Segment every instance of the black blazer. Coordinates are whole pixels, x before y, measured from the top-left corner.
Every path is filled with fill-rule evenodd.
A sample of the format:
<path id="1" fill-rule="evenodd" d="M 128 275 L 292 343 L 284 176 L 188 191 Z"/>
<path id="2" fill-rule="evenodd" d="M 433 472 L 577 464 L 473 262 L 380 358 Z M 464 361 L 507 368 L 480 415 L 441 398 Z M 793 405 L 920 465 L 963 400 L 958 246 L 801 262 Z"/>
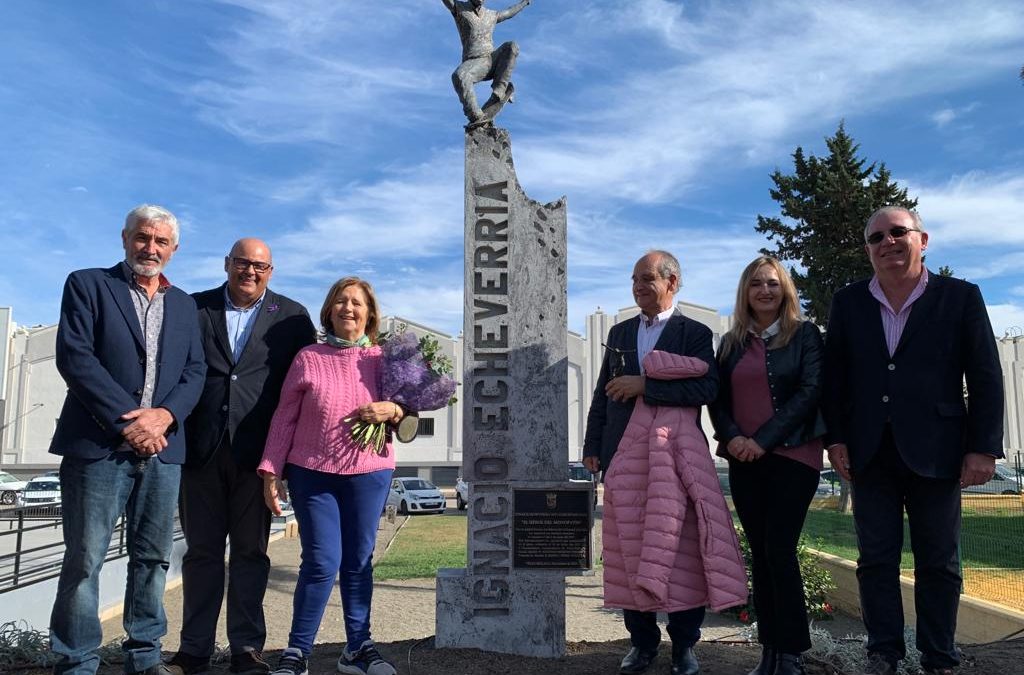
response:
<path id="1" fill-rule="evenodd" d="M 823 358 L 824 346 L 820 331 L 812 322 L 805 321 L 786 346 L 776 349 L 768 349 L 766 353 L 768 376 L 774 415 L 753 433 L 752 437 L 765 451 L 770 452 L 779 447 L 796 447 L 824 434 L 825 426 L 820 407 L 823 373 Z M 736 423 L 733 413 L 731 375 L 746 349 L 745 342 L 731 350 L 724 362 L 720 362 L 720 383 L 719 396 L 711 407 L 711 415 L 716 439 L 726 444 L 734 438 L 743 435 Z"/>
<path id="2" fill-rule="evenodd" d="M 225 434 L 236 461 L 242 469 L 255 469 L 261 459 L 271 419 L 278 403 L 281 387 L 295 354 L 303 347 L 315 342 L 315 329 L 304 307 L 292 300 L 268 289 L 248 340 L 238 362 L 234 362 L 227 334 L 225 311 L 225 284 L 216 288 L 194 294 L 207 364 L 206 378 L 201 398 L 185 424 L 188 446 L 187 467 L 201 467 L 210 461 Z"/>
<path id="3" fill-rule="evenodd" d="M 1003 407 L 1003 379 L 994 336 L 979 288 L 974 284 L 930 272 L 926 290 L 914 304 L 895 353 L 890 357 L 886 345 L 878 302 L 870 293 L 867 280 L 856 282 L 834 294 L 826 340 L 824 412 L 827 426 L 826 443 L 846 443 L 854 472 L 864 468 L 879 446 L 885 424 L 889 420 L 897 449 L 909 468 L 921 476 L 952 479 L 959 475 L 963 454 L 973 452 L 1002 457 Z M 969 405 L 964 402 L 964 377 L 969 395 Z"/>
<path id="4" fill-rule="evenodd" d="M 131 296 L 124 265 L 120 263 L 108 269 L 86 269 L 70 273 L 64 286 L 56 344 L 56 366 L 67 385 L 68 391 L 50 447 L 52 454 L 89 459 L 102 458 L 119 449 L 124 440 L 120 433 L 127 424 L 120 416 L 139 407 L 145 379 L 145 340 Z M 200 396 L 205 367 L 193 300 L 179 288 L 169 287 L 164 294 L 164 317 L 160 339 L 159 364 L 152 406 L 166 408 L 176 419 L 166 434 L 168 446 L 156 456 L 165 463 L 180 464 L 185 460 L 185 439 L 180 427 Z"/>
<path id="5" fill-rule="evenodd" d="M 697 406 L 709 404 L 715 399 L 718 389 L 718 372 L 713 349 L 712 333 L 705 325 L 684 316 L 677 310 L 669 319 L 655 346 L 659 350 L 698 358 L 708 363 L 708 371 L 703 377 L 672 380 L 645 379 L 644 401 L 650 405 Z M 635 405 L 635 399 L 617 403 L 606 395 L 605 387 L 610 377 L 611 364 L 616 355 L 606 349 L 588 415 L 583 452 L 583 456 L 599 456 L 601 470 L 607 470 L 624 432 Z M 623 375 L 641 375 L 637 351 L 637 332 L 640 319 L 638 315 L 610 328 L 606 343 L 610 347 L 621 350 L 633 350 L 625 356 Z"/>

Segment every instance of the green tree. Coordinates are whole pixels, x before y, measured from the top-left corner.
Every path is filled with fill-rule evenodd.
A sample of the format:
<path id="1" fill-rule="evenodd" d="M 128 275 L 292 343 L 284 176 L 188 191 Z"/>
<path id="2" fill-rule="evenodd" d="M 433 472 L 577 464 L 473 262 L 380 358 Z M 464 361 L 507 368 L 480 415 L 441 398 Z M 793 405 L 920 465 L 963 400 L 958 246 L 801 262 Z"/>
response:
<path id="1" fill-rule="evenodd" d="M 758 216 L 755 229 L 776 245 L 774 249 L 762 248 L 762 253 L 799 264 L 803 272 L 791 267 L 791 273 L 808 317 L 820 325 L 826 325 L 833 293 L 851 282 L 871 275 L 870 263 L 864 251 L 863 231 L 867 219 L 874 210 L 890 205 L 914 208 L 918 203 L 893 181 L 884 163 L 869 163 L 857 156 L 859 147 L 840 124 L 834 136 L 825 140 L 829 153 L 826 157 L 806 156 L 801 146 L 793 153 L 794 173 L 788 176 L 777 169 L 770 175 L 775 186 L 769 194 L 780 205 L 781 217 Z"/>

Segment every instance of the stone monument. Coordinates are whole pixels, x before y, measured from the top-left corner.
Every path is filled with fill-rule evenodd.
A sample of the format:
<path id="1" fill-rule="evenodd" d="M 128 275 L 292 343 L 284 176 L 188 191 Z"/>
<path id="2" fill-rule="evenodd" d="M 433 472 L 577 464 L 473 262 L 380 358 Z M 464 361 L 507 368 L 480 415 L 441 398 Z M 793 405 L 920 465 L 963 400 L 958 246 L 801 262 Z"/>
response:
<path id="1" fill-rule="evenodd" d="M 464 647 L 542 657 L 559 657 L 565 654 L 565 576 L 591 567 L 592 486 L 568 481 L 568 444 L 566 308 L 566 198 L 543 205 L 526 196 L 516 177 L 508 131 L 492 126 L 493 117 L 512 93 L 510 74 L 518 48 L 511 41 L 492 51 L 493 25 L 518 13 L 529 0 L 498 13 L 483 8 L 483 0 L 442 0 L 455 17 L 463 45 L 463 62 L 452 76 L 469 122 L 465 135 L 465 269 L 462 475 L 469 485 L 467 516 L 467 567 L 438 570 L 435 644 L 439 647 Z M 492 78 L 494 95 L 482 110 L 477 107 L 472 85 Z"/>
<path id="2" fill-rule="evenodd" d="M 543 205 L 526 196 L 516 178 L 507 130 L 489 126 L 468 130 L 465 137 L 465 273 L 463 406 L 463 475 L 469 486 L 467 568 L 438 570 L 435 644 L 439 647 L 465 647 L 543 657 L 559 657 L 565 654 L 565 576 L 591 567 L 591 486 L 568 482 L 568 460 L 566 305 L 566 199 Z"/>

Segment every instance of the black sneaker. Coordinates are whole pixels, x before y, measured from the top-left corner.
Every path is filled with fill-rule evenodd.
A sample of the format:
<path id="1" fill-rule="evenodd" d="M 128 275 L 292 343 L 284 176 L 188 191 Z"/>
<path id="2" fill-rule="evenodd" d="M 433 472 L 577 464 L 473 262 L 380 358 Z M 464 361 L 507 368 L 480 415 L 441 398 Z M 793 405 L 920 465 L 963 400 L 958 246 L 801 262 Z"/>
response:
<path id="1" fill-rule="evenodd" d="M 271 671 L 271 675 L 308 675 L 307 660 L 300 650 L 296 648 L 285 648 L 280 657 L 276 668 Z"/>
<path id="2" fill-rule="evenodd" d="M 168 671 L 174 675 L 202 675 L 209 671 L 210 662 L 210 658 L 197 656 L 181 651 L 179 651 L 165 664 Z"/>
<path id="3" fill-rule="evenodd" d="M 374 642 L 366 639 L 356 652 L 350 652 L 347 644 L 337 663 L 337 672 L 349 675 L 396 675 L 396 671 L 393 665 L 385 660 L 376 649 Z"/>
<path id="4" fill-rule="evenodd" d="M 266 663 L 259 652 L 255 650 L 248 650 L 236 654 L 232 654 L 229 671 L 237 675 L 265 675 L 270 672 L 269 664 Z"/>

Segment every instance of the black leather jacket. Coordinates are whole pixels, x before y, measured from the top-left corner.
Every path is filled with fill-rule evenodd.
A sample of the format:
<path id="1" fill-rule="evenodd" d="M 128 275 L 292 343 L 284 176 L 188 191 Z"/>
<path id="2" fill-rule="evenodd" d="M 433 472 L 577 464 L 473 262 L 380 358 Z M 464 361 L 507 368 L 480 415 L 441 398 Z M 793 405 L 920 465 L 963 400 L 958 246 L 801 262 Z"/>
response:
<path id="1" fill-rule="evenodd" d="M 751 436 L 768 453 L 779 447 L 796 447 L 824 434 L 825 426 L 820 407 L 823 372 L 823 342 L 820 331 L 810 322 L 803 322 L 797 333 L 784 348 L 766 350 L 768 378 L 775 414 Z M 735 421 L 732 408 L 732 373 L 745 351 L 746 343 L 730 352 L 724 361 L 719 360 L 720 376 L 719 395 L 710 410 L 716 439 L 725 444 L 734 438 L 743 435 Z"/>

